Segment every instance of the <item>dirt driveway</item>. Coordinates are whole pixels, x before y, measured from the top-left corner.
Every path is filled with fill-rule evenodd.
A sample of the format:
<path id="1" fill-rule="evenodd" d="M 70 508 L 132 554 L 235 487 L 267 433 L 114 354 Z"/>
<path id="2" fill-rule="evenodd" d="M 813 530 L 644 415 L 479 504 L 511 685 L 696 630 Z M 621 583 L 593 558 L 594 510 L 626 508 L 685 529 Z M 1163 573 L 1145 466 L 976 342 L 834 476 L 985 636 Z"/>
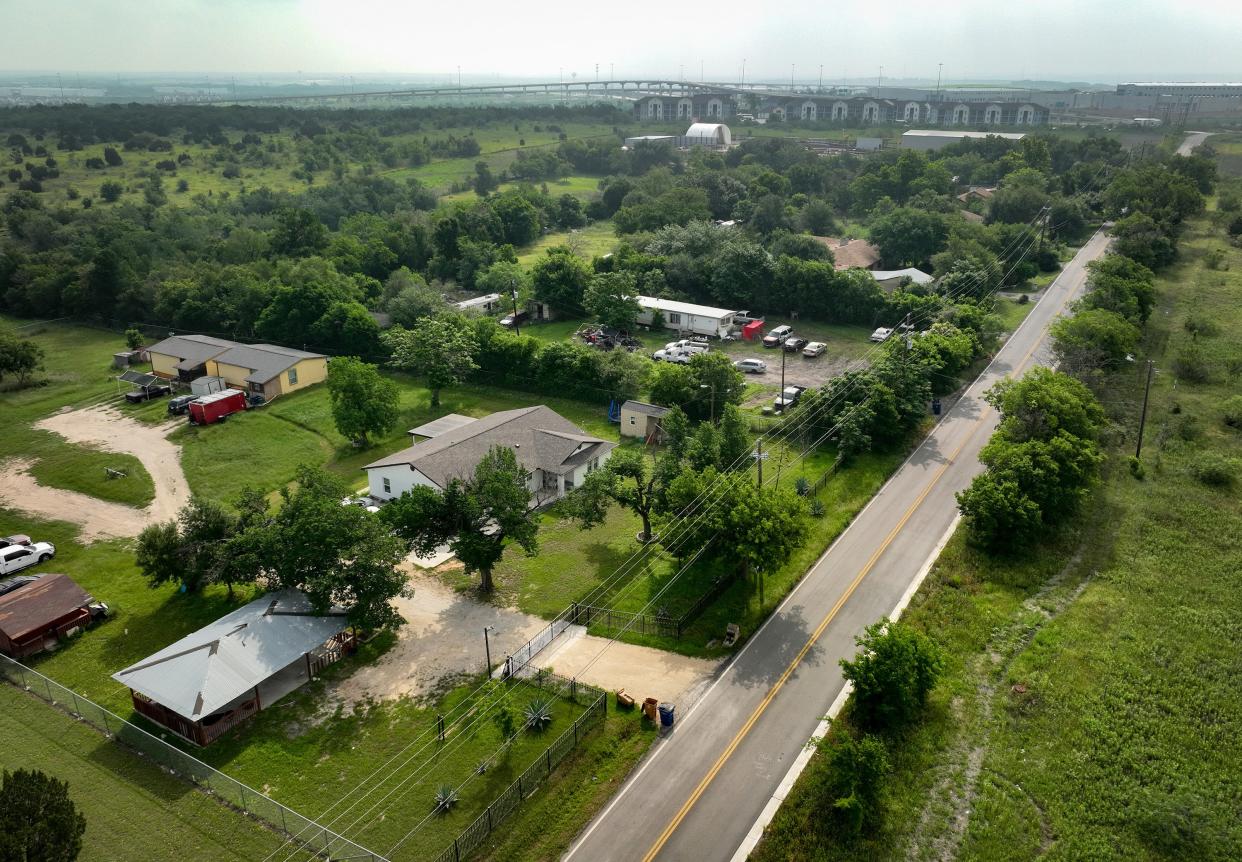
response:
<path id="1" fill-rule="evenodd" d="M 140 460 L 153 479 L 156 494 L 151 504 L 142 511 L 75 492 L 41 485 L 28 473 L 33 461 L 17 458 L 0 463 L 0 501 L 13 508 L 41 517 L 71 522 L 81 526 L 81 540 L 88 542 L 110 538 L 134 537 L 149 524 L 171 519 L 189 499 L 190 493 L 180 462 L 180 448 L 166 438 L 176 424 L 152 425 L 136 421 L 105 405 L 77 410 L 65 410 L 39 421 L 34 427 L 56 433 L 73 443 L 91 445 L 108 451 L 131 454 Z"/>
<path id="2" fill-rule="evenodd" d="M 493 667 L 547 625 L 547 621 L 511 608 L 499 608 L 453 591 L 434 576 L 408 565 L 406 569 L 415 594 L 412 599 L 397 599 L 396 606 L 408 623 L 399 630 L 397 643 L 373 663 L 330 685 L 325 692 L 324 716 L 341 707 L 346 714 L 359 703 L 425 695 L 434 691 L 442 677 L 481 671 L 485 663 L 483 627 L 495 626 L 489 637 Z M 622 688 L 641 697 L 654 696 L 668 701 L 702 689 L 715 671 L 717 662 L 685 657 L 649 648 L 616 642 L 580 679 L 611 690 Z M 588 663 L 608 641 L 573 628 L 536 657 L 534 664 L 569 676 Z"/>

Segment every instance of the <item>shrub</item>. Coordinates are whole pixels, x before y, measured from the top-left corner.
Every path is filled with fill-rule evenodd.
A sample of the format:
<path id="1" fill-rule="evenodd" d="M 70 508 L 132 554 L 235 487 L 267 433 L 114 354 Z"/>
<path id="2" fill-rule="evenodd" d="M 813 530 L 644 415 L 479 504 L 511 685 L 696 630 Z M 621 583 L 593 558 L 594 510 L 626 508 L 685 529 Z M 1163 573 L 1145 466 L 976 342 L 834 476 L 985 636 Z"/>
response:
<path id="1" fill-rule="evenodd" d="M 1196 338 L 1201 335 L 1206 337 L 1215 335 L 1220 331 L 1214 321 L 1205 316 L 1196 314 L 1189 317 L 1184 321 L 1184 329 L 1189 333 Z"/>
<path id="2" fill-rule="evenodd" d="M 824 779 L 825 789 L 831 799 L 832 812 L 847 830 L 855 837 L 874 828 L 879 822 L 882 811 L 883 780 L 890 767 L 888 754 L 883 742 L 874 736 L 868 735 L 857 741 L 847 736 L 828 739 L 820 743 L 821 750 L 827 755 L 827 767 Z"/>
<path id="3" fill-rule="evenodd" d="M 810 513 L 812 517 L 821 518 L 824 516 L 826 510 L 823 502 L 816 498 L 811 501 L 810 508 Z"/>
<path id="4" fill-rule="evenodd" d="M 1195 479 L 1204 484 L 1212 487 L 1225 488 L 1231 487 L 1234 483 L 1237 470 L 1237 462 L 1216 452 L 1203 452 L 1196 456 L 1189 465 L 1189 472 Z"/>
<path id="5" fill-rule="evenodd" d="M 1210 366 L 1206 357 L 1197 345 L 1192 344 L 1184 347 L 1179 351 L 1172 364 L 1173 370 L 1178 378 L 1194 383 L 1204 383 L 1210 379 Z"/>
<path id="6" fill-rule="evenodd" d="M 1225 259 L 1225 250 L 1216 248 L 1209 251 L 1205 256 L 1204 262 L 1206 267 L 1213 270 L 1228 270 L 1229 266 Z"/>
<path id="7" fill-rule="evenodd" d="M 796 480 L 795 485 L 796 493 L 800 496 L 806 497 L 810 490 L 810 482 L 804 477 L 799 476 Z"/>
<path id="8" fill-rule="evenodd" d="M 840 663 L 846 677 L 854 685 L 854 709 L 861 725 L 871 728 L 896 728 L 910 722 L 924 706 L 928 694 L 935 685 L 944 665 L 942 653 L 936 643 L 922 633 L 902 623 L 883 619 L 867 628 L 863 636 L 855 638 L 860 650 L 853 661 L 843 659 Z"/>
<path id="9" fill-rule="evenodd" d="M 120 183 L 110 181 L 102 184 L 100 188 L 100 198 L 106 202 L 114 202 L 119 199 L 124 190 Z"/>
<path id="10" fill-rule="evenodd" d="M 528 703 L 524 710 L 524 718 L 527 729 L 537 732 L 541 732 L 552 722 L 552 714 L 551 701 L 546 698 L 536 698 Z"/>
<path id="11" fill-rule="evenodd" d="M 459 801 L 458 796 L 454 788 L 447 784 L 442 784 L 438 789 L 435 795 L 435 812 L 441 814 L 447 814 Z"/>
<path id="12" fill-rule="evenodd" d="M 1242 395 L 1235 395 L 1225 400 L 1222 406 L 1223 410 L 1223 421 L 1228 426 L 1234 428 L 1242 429 Z"/>
<path id="13" fill-rule="evenodd" d="M 1145 470 L 1141 461 L 1138 457 L 1130 456 L 1128 464 L 1130 473 L 1135 479 L 1142 480 L 1145 476 Z"/>

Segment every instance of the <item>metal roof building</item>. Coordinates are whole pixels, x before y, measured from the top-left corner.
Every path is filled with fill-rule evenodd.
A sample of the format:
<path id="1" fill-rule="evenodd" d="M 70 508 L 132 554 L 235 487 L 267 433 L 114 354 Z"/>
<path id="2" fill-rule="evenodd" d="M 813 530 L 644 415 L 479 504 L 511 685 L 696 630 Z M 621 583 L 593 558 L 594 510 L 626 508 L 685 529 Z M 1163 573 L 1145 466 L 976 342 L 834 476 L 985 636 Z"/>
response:
<path id="1" fill-rule="evenodd" d="M 652 325 L 656 310 L 662 315 L 665 328 L 675 331 L 718 337 L 726 336 L 733 328 L 733 318 L 741 312 L 737 311 L 654 297 L 637 296 L 640 310 L 637 320 L 639 324 Z"/>
<path id="2" fill-rule="evenodd" d="M 918 150 L 936 150 L 949 144 L 956 143 L 968 139 L 981 139 L 989 137 L 996 137 L 1013 141 L 1018 141 L 1025 137 L 1025 133 L 935 130 L 908 130 L 902 134 L 901 143 L 902 148 Z"/>
<path id="3" fill-rule="evenodd" d="M 193 742 L 203 745 L 312 678 L 315 672 L 352 647 L 353 639 L 344 610 L 335 607 L 323 616 L 315 613 L 306 595 L 294 590 L 284 590 L 259 598 L 112 676 L 131 690 L 135 710 Z"/>

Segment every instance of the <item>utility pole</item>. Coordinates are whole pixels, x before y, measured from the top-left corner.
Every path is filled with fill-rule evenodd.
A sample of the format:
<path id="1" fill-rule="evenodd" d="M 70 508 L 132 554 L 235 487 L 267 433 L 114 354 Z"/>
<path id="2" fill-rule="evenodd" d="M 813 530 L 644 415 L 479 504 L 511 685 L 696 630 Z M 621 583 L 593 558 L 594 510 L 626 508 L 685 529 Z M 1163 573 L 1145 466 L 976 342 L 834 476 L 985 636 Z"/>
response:
<path id="1" fill-rule="evenodd" d="M 762 489 L 763 483 L 763 464 L 764 456 L 762 448 L 762 437 L 756 441 L 757 445 L 756 461 L 757 465 L 757 484 L 758 488 Z"/>
<path id="2" fill-rule="evenodd" d="M 514 335 L 520 335 L 519 322 L 519 315 L 517 303 L 517 283 L 515 278 L 511 282 L 511 295 L 513 307 Z"/>
<path id="3" fill-rule="evenodd" d="M 1146 381 L 1140 419 L 1140 424 L 1136 449 L 1135 458 L 1139 459 L 1141 454 L 1146 416 L 1152 379 L 1154 368 L 1154 360 L 1148 360 Z"/>
<path id="4" fill-rule="evenodd" d="M 494 626 L 490 625 L 484 627 L 483 631 L 485 639 L 486 669 L 486 673 L 490 678 L 491 670 L 489 632 L 494 630 Z"/>
<path id="5" fill-rule="evenodd" d="M 795 76 L 796 64 L 791 63 L 791 90 L 795 89 L 796 86 L 795 81 Z"/>
<path id="6" fill-rule="evenodd" d="M 822 91 L 823 85 L 823 64 L 819 64 L 819 70 L 818 85 L 817 89 Z"/>
<path id="7" fill-rule="evenodd" d="M 1049 218 L 1049 208 L 1045 206 L 1042 212 L 1041 225 L 1040 242 L 1039 251 L 1041 255 L 1045 252 L 1045 242 Z"/>
<path id="8" fill-rule="evenodd" d="M 943 63 L 938 63 L 938 73 L 937 78 L 936 93 L 937 99 L 938 101 L 940 96 L 941 82 L 941 78 L 943 66 Z"/>
<path id="9" fill-rule="evenodd" d="M 744 89 L 745 74 L 746 58 L 743 58 L 742 62 L 741 73 L 741 79 L 739 83 L 739 87 Z"/>
<path id="10" fill-rule="evenodd" d="M 879 74 L 877 80 L 877 91 L 882 86 L 883 68 L 882 64 L 879 67 Z M 877 96 L 881 95 L 877 92 Z"/>
<path id="11" fill-rule="evenodd" d="M 783 401 L 785 396 L 785 367 L 787 351 L 785 349 L 783 342 L 780 346 L 782 359 L 781 366 L 781 386 L 779 396 L 782 401 L 782 414 L 784 411 Z"/>

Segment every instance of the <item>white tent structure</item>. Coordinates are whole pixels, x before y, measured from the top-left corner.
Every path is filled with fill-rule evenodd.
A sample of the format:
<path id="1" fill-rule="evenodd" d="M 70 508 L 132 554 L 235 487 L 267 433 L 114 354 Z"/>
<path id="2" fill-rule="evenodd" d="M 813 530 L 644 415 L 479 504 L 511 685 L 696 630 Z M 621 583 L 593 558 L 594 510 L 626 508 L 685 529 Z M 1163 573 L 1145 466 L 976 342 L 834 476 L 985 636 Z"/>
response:
<path id="1" fill-rule="evenodd" d="M 716 123 L 700 123 L 696 122 L 690 126 L 684 136 L 684 145 L 688 147 L 705 147 L 715 149 L 727 149 L 731 144 L 731 131 L 727 125 Z"/>

